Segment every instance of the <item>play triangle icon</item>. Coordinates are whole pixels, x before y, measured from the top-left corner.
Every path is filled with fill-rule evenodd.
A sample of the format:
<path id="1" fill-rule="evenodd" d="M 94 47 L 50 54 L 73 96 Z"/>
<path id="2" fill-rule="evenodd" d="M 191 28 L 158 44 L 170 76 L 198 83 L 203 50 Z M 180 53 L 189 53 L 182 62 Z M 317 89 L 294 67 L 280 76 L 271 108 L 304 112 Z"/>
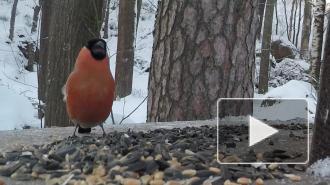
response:
<path id="1" fill-rule="evenodd" d="M 270 126 L 255 118 L 251 116 L 249 116 L 249 147 L 250 147 L 271 136 L 279 132 L 278 131 L 278 130 Z"/>

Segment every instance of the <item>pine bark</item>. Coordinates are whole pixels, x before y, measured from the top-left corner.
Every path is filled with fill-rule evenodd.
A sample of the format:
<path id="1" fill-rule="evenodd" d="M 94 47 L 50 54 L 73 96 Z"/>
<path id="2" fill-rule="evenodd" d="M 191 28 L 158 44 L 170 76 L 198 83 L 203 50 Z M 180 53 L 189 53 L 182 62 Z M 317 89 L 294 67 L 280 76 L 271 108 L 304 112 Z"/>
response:
<path id="1" fill-rule="evenodd" d="M 63 95 L 61 94 L 61 90 L 69 74 L 73 68 L 75 60 L 80 50 L 90 39 L 99 37 L 102 24 L 102 14 L 103 0 L 87 0 L 83 1 L 79 0 L 53 0 L 52 4 L 51 19 L 49 30 L 49 50 L 47 58 L 48 62 L 46 77 L 46 84 L 47 86 L 45 99 L 46 103 L 45 122 L 46 127 L 59 126 L 70 126 L 65 107 L 65 103 L 63 101 Z"/>
<path id="2" fill-rule="evenodd" d="M 253 97 L 254 62 L 255 56 L 255 44 L 258 26 L 258 1 L 252 0 L 219 1 L 215 0 L 162 0 L 159 5 L 156 18 L 151 69 L 149 77 L 147 121 L 162 121 L 195 120 L 211 119 L 216 117 L 217 103 L 218 98 L 225 97 L 233 97 L 248 98 Z M 249 106 L 243 111 L 240 105 L 232 107 L 238 114 L 252 108 Z"/>
<path id="3" fill-rule="evenodd" d="M 135 19 L 135 0 L 120 0 L 119 4 L 118 35 L 117 49 L 116 64 L 115 76 L 116 88 L 116 96 L 121 98 L 129 95 L 132 91 L 133 74 L 134 60 L 134 53 Z"/>
<path id="4" fill-rule="evenodd" d="M 321 64 L 322 52 L 323 41 L 324 25 L 325 2 L 325 1 L 326 0 L 315 0 L 314 3 L 314 19 L 313 32 L 313 36 L 311 50 L 311 70 L 310 68 L 311 82 L 317 90 L 318 89 L 319 83 L 319 77 Z"/>
<path id="5" fill-rule="evenodd" d="M 15 24 L 16 16 L 18 1 L 19 0 L 14 0 L 11 12 L 10 24 L 9 37 L 10 40 L 13 41 L 14 35 Z"/>
<path id="6" fill-rule="evenodd" d="M 330 29 L 327 29 L 326 40 L 324 52 L 324 62 L 322 66 L 321 75 L 321 79 L 318 99 L 313 134 L 311 153 L 311 158 L 310 163 L 312 164 L 318 160 L 323 159 L 330 156 L 330 150 L 329 146 L 330 142 L 330 118 L 329 114 L 330 106 L 330 100 L 329 96 L 330 88 L 330 74 L 329 76 L 330 70 Z M 329 18 L 328 20 L 328 26 L 330 23 Z"/>
<path id="7" fill-rule="evenodd" d="M 268 0 L 267 2 L 265 16 L 263 34 L 262 44 L 261 61 L 260 65 L 259 82 L 259 94 L 263 94 L 267 92 L 268 92 L 269 73 L 270 57 L 271 44 L 272 26 L 273 19 L 274 9 L 276 2 L 276 0 Z"/>
<path id="8" fill-rule="evenodd" d="M 310 58 L 310 54 L 309 45 L 311 29 L 312 20 L 311 9 L 311 0 L 305 0 L 304 10 L 304 14 L 302 31 L 301 48 L 301 58 L 309 60 Z"/>

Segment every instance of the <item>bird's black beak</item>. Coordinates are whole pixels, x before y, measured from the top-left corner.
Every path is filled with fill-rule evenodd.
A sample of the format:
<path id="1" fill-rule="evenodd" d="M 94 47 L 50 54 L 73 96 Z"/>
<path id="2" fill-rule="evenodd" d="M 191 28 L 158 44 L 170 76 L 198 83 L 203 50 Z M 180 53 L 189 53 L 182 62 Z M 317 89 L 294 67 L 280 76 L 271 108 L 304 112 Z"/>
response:
<path id="1" fill-rule="evenodd" d="M 93 57 L 98 60 L 103 60 L 106 56 L 107 55 L 106 44 L 103 40 L 101 40 L 97 41 L 95 44 L 94 43 L 90 49 Z"/>
<path id="2" fill-rule="evenodd" d="M 100 41 L 96 42 L 97 43 L 93 46 L 95 47 L 99 47 L 104 49 L 105 51 L 106 49 L 106 47 L 104 42 L 103 41 Z"/>

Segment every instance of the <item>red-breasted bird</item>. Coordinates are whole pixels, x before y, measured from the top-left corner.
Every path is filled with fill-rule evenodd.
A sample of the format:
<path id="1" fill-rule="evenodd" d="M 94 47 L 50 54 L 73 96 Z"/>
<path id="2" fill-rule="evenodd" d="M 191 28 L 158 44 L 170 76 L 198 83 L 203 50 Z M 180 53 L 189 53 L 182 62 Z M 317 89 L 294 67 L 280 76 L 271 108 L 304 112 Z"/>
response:
<path id="1" fill-rule="evenodd" d="M 91 132 L 91 128 L 100 125 L 105 136 L 103 124 L 112 110 L 113 101 L 114 99 L 115 83 L 109 67 L 109 59 L 107 55 L 107 49 L 106 42 L 101 39 L 95 39 L 88 41 L 86 46 L 82 48 L 76 60 L 74 68 L 67 80 L 63 88 L 64 100 L 66 103 L 66 107 L 69 118 L 76 126 L 73 136 L 74 136 L 77 128 L 79 133 L 87 133 Z"/>

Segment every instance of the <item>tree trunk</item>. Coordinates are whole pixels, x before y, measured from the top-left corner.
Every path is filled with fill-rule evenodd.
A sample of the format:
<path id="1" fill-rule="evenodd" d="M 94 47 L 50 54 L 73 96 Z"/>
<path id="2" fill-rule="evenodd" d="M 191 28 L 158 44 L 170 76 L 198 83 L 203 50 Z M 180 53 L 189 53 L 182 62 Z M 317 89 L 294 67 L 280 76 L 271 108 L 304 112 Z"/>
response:
<path id="1" fill-rule="evenodd" d="M 34 8 L 33 20 L 31 29 L 31 33 L 35 33 L 37 30 L 39 15 L 40 9 L 41 9 L 40 5 L 36 5 Z"/>
<path id="2" fill-rule="evenodd" d="M 109 12 L 110 8 L 110 1 L 112 0 L 106 0 L 106 5 L 105 5 L 106 7 L 105 12 L 104 25 L 103 30 L 104 28 L 104 33 L 103 37 L 104 39 L 108 39 L 109 37 L 109 18 L 110 10 Z"/>
<path id="3" fill-rule="evenodd" d="M 136 7 L 136 11 L 137 9 L 136 14 L 137 18 L 136 19 L 135 34 L 135 36 L 137 36 L 137 32 L 139 24 L 140 17 L 141 13 L 142 5 L 142 0 L 137 0 Z"/>
<path id="4" fill-rule="evenodd" d="M 321 79 L 316 113 L 313 134 L 310 165 L 320 159 L 323 159 L 330 156 L 330 150 L 329 146 L 330 142 L 330 119 L 329 115 L 330 105 L 330 100 L 329 96 L 330 88 L 330 74 L 329 76 L 330 70 L 330 29 L 327 29 L 326 43 L 324 51 L 324 62 L 322 66 L 321 75 Z M 328 20 L 328 26 L 330 23 L 329 18 Z"/>
<path id="5" fill-rule="evenodd" d="M 48 53 L 48 62 L 46 78 L 47 90 L 45 98 L 46 102 L 45 123 L 46 127 L 57 126 L 70 126 L 65 107 L 65 103 L 63 101 L 63 95 L 61 94 L 61 90 L 69 74 L 72 70 L 78 53 L 82 47 L 86 44 L 88 40 L 99 37 L 102 24 L 102 14 L 103 0 L 87 0 L 83 1 L 79 0 L 54 0 L 52 6 L 51 22 L 49 29 L 49 51 L 53 51 Z"/>
<path id="6" fill-rule="evenodd" d="M 196 1 L 186 0 L 164 0 L 160 2 L 158 9 L 155 26 L 153 49 L 149 79 L 147 121 L 154 121 L 199 120 L 208 119 L 216 118 L 217 102 L 218 98 L 231 97 L 249 98 L 253 97 L 254 62 L 256 37 L 258 26 L 258 1 L 252 0 L 224 0 L 220 1 L 212 0 L 200 0 Z M 237 114 L 244 113 L 253 107 L 250 106 L 243 110 L 241 106 L 233 106 Z"/>
<path id="7" fill-rule="evenodd" d="M 134 61 L 134 50 L 135 16 L 135 0 L 120 0 L 119 4 L 118 37 L 117 47 L 116 68 L 115 72 L 116 90 L 116 96 L 121 98 L 131 94 L 132 90 L 133 73 Z"/>
<path id="8" fill-rule="evenodd" d="M 259 22 L 257 34 L 257 38 L 260 39 L 261 39 L 261 35 L 263 22 L 264 16 L 264 11 L 267 0 L 259 0 L 258 5 L 258 12 Z"/>
<path id="9" fill-rule="evenodd" d="M 298 0 L 295 0 L 295 1 L 294 16 L 292 22 L 293 20 L 292 31 L 293 31 L 292 36 L 292 42 L 295 46 L 296 44 L 295 38 L 296 34 L 296 18 L 298 6 Z"/>
<path id="10" fill-rule="evenodd" d="M 28 60 L 26 67 L 25 65 L 24 67 L 27 71 L 32 72 L 34 71 L 34 64 L 35 58 L 34 43 L 35 42 L 32 41 L 28 42 L 27 46 Z"/>
<path id="11" fill-rule="evenodd" d="M 259 94 L 263 94 L 267 92 L 268 92 L 269 72 L 270 59 L 271 41 L 273 16 L 274 12 L 274 7 L 276 3 L 276 0 L 268 0 L 266 8 L 265 16 L 263 33 L 262 46 L 261 61 L 260 65 L 259 82 Z"/>
<path id="12" fill-rule="evenodd" d="M 278 7 L 276 2 L 275 7 L 275 14 L 276 18 L 275 29 L 275 34 L 278 35 L 278 27 L 279 23 L 278 14 L 278 10 L 277 6 Z"/>
<path id="13" fill-rule="evenodd" d="M 315 0 L 314 5 L 314 19 L 313 32 L 313 36 L 311 50 L 311 68 L 310 72 L 311 78 L 311 82 L 317 90 L 318 88 L 319 82 L 319 78 L 321 63 L 322 48 L 323 44 L 324 23 L 325 4 L 325 0 Z"/>
<path id="14" fill-rule="evenodd" d="M 290 36 L 289 31 L 290 27 L 289 29 L 288 17 L 287 12 L 286 0 L 282 0 L 282 1 L 284 8 L 285 20 L 286 26 L 287 30 L 286 28 L 287 36 L 288 40 L 290 40 L 289 34 Z"/>
<path id="15" fill-rule="evenodd" d="M 13 6 L 11 12 L 10 27 L 9 34 L 9 38 L 12 42 L 13 41 L 14 35 L 15 24 L 16 16 L 17 8 L 18 0 L 14 0 Z"/>
<path id="16" fill-rule="evenodd" d="M 299 0 L 299 13 L 298 24 L 296 38 L 295 40 L 296 42 L 295 46 L 298 47 L 299 41 L 298 43 L 299 40 L 298 39 L 300 34 L 301 24 L 301 16 L 302 12 L 301 14 L 302 10 L 301 12 L 302 8 L 302 0 Z"/>
<path id="17" fill-rule="evenodd" d="M 289 36 L 288 34 L 289 41 L 292 41 L 292 37 L 293 23 L 293 19 L 295 19 L 294 13 L 295 3 L 296 5 L 296 0 L 293 0 L 291 6 L 290 22 L 289 29 Z"/>
<path id="18" fill-rule="evenodd" d="M 31 72 L 33 71 L 33 68 L 36 58 L 35 44 L 34 41 L 31 40 L 28 44 L 28 62 L 26 67 L 25 65 L 25 69 Z M 34 8 L 34 12 L 32 25 L 31 30 L 31 34 L 34 34 L 37 30 L 38 21 L 40 9 L 40 6 L 38 5 L 37 4 Z"/>
<path id="19" fill-rule="evenodd" d="M 38 98 L 44 102 L 45 102 L 46 92 L 47 87 L 46 75 L 48 72 L 48 67 L 49 65 L 48 56 L 49 36 L 51 17 L 52 6 L 53 0 L 40 0 L 39 2 L 41 6 L 41 18 L 40 39 L 40 46 L 38 70 Z"/>
<path id="20" fill-rule="evenodd" d="M 304 13 L 303 24 L 302 31 L 301 48 L 301 58 L 309 60 L 310 58 L 309 42 L 310 38 L 311 28 L 312 19 L 311 10 L 311 4 L 310 0 L 305 0 Z"/>

